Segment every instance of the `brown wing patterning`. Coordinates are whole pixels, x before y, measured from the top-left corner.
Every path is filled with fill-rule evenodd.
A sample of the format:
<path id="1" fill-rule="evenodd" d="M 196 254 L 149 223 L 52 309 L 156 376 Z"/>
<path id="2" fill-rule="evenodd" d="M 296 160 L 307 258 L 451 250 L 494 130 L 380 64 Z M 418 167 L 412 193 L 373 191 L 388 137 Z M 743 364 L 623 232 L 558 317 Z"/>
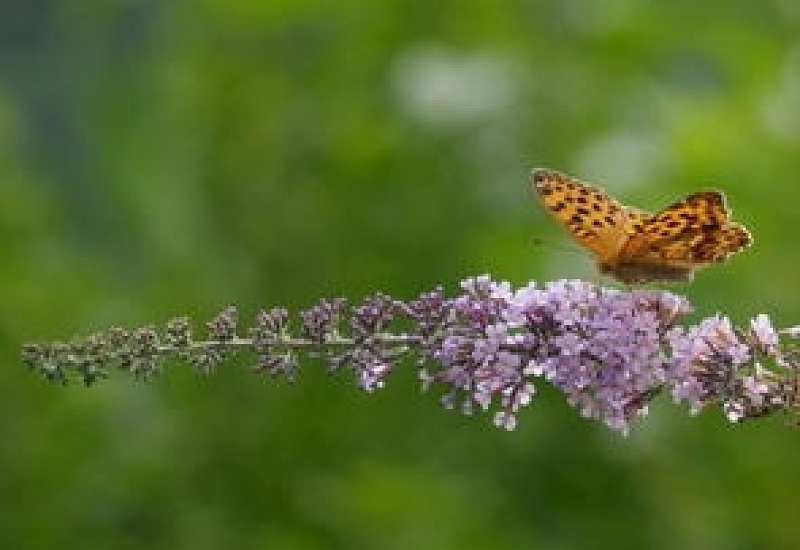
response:
<path id="1" fill-rule="evenodd" d="M 729 216 L 723 194 L 717 191 L 706 191 L 693 194 L 651 216 L 645 223 L 644 231 L 652 241 L 675 238 L 679 235 L 692 231 L 711 230 L 719 228 L 727 221 Z"/>
<path id="2" fill-rule="evenodd" d="M 711 263 L 724 261 L 729 257 L 745 248 L 751 244 L 752 238 L 749 232 L 742 225 L 735 223 L 728 223 L 727 225 L 718 230 L 712 231 L 707 234 L 692 247 L 692 258 L 695 262 L 702 263 Z"/>
<path id="3" fill-rule="evenodd" d="M 544 205 L 559 222 L 584 246 L 597 257 L 600 271 L 629 284 L 657 281 L 689 281 L 695 270 L 727 259 L 752 243 L 752 237 L 744 226 L 731 221 L 724 194 L 718 191 L 706 191 L 696 192 L 652 215 L 623 205 L 600 189 L 552 170 L 536 169 L 533 173 L 533 184 Z"/>
<path id="4" fill-rule="evenodd" d="M 599 188 L 584 183 L 552 170 L 536 169 L 533 173 L 533 185 L 544 205 L 557 220 L 582 244 L 598 257 L 604 259 L 616 254 L 624 239 L 626 218 L 623 206 Z"/>

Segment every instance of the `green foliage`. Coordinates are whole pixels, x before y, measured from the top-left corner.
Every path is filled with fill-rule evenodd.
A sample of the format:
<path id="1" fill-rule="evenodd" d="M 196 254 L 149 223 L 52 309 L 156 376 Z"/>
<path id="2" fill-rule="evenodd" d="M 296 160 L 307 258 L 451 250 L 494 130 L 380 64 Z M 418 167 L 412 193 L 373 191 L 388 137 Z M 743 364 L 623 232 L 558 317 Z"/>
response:
<path id="1" fill-rule="evenodd" d="M 723 267 L 707 270 L 685 291 L 703 316 L 720 310 L 743 319 L 767 311 L 781 325 L 798 323 L 800 298 L 793 293 L 800 269 L 793 238 L 800 199 L 800 10 L 792 0 L 677 2 L 486 1 L 425 3 L 414 0 L 332 3 L 318 0 L 161 2 L 18 2 L 6 4 L 0 17 L 0 350 L 2 356 L 0 466 L 0 548 L 289 548 L 794 548 L 798 504 L 792 481 L 800 455 L 796 433 L 778 420 L 733 428 L 712 413 L 691 420 L 663 405 L 627 440 L 582 420 L 548 391 L 511 434 L 443 410 L 403 372 L 384 390 L 368 396 L 316 369 L 306 369 L 295 387 L 260 383 L 244 369 L 226 368 L 206 380 L 175 368 L 145 386 L 122 376 L 90 389 L 52 387 L 25 370 L 18 357 L 22 341 L 62 339 L 115 325 L 137 326 L 189 312 L 201 319 L 232 302 L 243 305 L 243 316 L 275 303 L 298 309 L 325 295 L 355 298 L 380 290 L 402 298 L 482 272 L 518 283 L 534 278 L 597 277 L 585 255 L 560 249 L 566 238 L 534 203 L 526 179 L 532 166 L 551 166 L 596 182 L 630 204 L 652 209 L 701 186 L 724 188 L 739 220 L 753 229 L 755 246 Z"/>

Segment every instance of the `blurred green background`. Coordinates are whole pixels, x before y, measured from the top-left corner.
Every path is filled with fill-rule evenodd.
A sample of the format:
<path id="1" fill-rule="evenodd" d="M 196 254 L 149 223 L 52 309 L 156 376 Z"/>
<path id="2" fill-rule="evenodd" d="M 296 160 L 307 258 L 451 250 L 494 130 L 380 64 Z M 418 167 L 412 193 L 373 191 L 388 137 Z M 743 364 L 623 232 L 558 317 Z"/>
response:
<path id="1" fill-rule="evenodd" d="M 249 319 L 263 305 L 307 306 L 321 296 L 360 297 L 378 289 L 406 299 L 441 282 L 452 291 L 461 278 L 486 272 L 519 285 L 530 279 L 597 278 L 590 262 L 534 203 L 526 178 L 534 165 L 556 168 L 599 183 L 628 203 L 652 210 L 700 187 L 719 186 L 756 239 L 755 247 L 677 291 L 690 295 L 700 317 L 723 311 L 738 321 L 768 311 L 782 327 L 800 319 L 797 248 L 800 154 L 800 3 L 794 0 L 628 1 L 441 1 L 201 0 L 79 1 L 21 0 L 0 3 L 0 358 L 0 549 L 415 548 L 419 549 L 582 548 L 797 549 L 799 434 L 779 418 L 732 428 L 712 410 L 693 419 L 663 398 L 627 440 L 581 418 L 545 386 L 512 434 L 493 428 L 489 416 L 468 419 L 440 407 L 434 394 L 421 395 L 411 365 L 378 394 L 363 395 L 346 376 L 330 378 L 310 363 L 296 387 L 264 382 L 236 364 L 205 380 L 178 366 L 147 385 L 119 373 L 93 389 L 52 387 L 25 370 L 17 354 L 25 340 L 70 338 L 116 324 L 135 326 L 187 313 L 200 322 L 231 302 Z"/>

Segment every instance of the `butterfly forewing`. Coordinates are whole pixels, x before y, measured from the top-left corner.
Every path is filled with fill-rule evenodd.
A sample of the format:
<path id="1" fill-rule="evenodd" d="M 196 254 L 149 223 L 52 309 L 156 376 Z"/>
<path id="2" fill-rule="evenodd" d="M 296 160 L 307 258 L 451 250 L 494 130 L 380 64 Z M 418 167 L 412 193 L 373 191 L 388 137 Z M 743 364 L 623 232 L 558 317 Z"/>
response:
<path id="1" fill-rule="evenodd" d="M 536 169 L 533 173 L 533 185 L 540 197 L 543 204 L 556 219 L 569 230 L 570 234 L 602 261 L 612 257 L 617 254 L 627 238 L 626 230 L 634 231 L 628 228 L 630 221 L 629 217 L 635 214 L 600 189 L 552 170 Z"/>

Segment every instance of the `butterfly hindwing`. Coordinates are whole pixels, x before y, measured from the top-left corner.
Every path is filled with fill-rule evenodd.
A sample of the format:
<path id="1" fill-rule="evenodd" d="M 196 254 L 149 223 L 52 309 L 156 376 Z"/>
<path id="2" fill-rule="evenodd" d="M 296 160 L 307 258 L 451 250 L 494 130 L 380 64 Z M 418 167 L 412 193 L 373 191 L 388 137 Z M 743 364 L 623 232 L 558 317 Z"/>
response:
<path id="1" fill-rule="evenodd" d="M 700 240 L 693 245 L 691 251 L 693 260 L 698 263 L 712 263 L 725 261 L 729 257 L 750 245 L 752 241 L 751 235 L 742 225 L 735 223 L 728 223 L 719 229 L 707 232 Z"/>
<path id="2" fill-rule="evenodd" d="M 729 256 L 747 246 L 751 239 L 749 233 L 741 225 L 729 222 L 730 214 L 726 205 L 724 194 L 717 191 L 704 191 L 692 194 L 642 221 L 643 231 L 632 238 L 625 248 L 628 253 L 627 262 L 641 263 L 666 262 L 685 267 L 698 267 L 711 263 L 723 261 Z"/>
<path id="3" fill-rule="evenodd" d="M 692 194 L 660 211 L 644 220 L 644 231 L 651 243 L 664 239 L 673 239 L 682 234 L 717 228 L 721 227 L 730 218 L 723 193 L 716 191 L 704 191 Z"/>

